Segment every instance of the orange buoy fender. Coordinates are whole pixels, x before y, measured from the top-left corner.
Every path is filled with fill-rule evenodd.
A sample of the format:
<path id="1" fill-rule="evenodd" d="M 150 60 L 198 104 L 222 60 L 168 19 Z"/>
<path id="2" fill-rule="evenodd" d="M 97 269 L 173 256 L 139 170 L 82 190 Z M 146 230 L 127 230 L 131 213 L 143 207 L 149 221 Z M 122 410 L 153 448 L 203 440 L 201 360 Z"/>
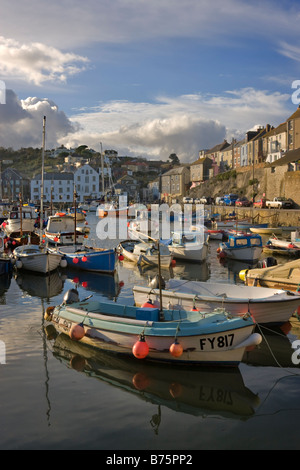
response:
<path id="1" fill-rule="evenodd" d="M 78 341 L 84 337 L 85 333 L 83 323 L 81 323 L 79 324 L 73 325 L 70 330 L 69 335 L 71 339 Z"/>
<path id="2" fill-rule="evenodd" d="M 180 357 L 181 356 L 183 352 L 183 348 L 181 344 L 175 338 L 174 344 L 173 342 L 169 349 L 169 350 L 172 356 L 176 357 Z"/>
<path id="3" fill-rule="evenodd" d="M 132 349 L 133 354 L 136 358 L 141 359 L 145 358 L 148 355 L 149 351 L 149 347 L 145 340 L 145 337 L 142 333 L 139 337 L 139 339 L 134 345 Z"/>

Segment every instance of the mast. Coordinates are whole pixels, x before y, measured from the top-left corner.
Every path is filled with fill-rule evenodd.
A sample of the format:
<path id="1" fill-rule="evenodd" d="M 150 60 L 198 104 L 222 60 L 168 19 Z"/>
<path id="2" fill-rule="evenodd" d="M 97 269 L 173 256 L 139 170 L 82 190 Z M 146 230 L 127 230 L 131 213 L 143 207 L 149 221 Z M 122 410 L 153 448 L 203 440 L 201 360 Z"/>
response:
<path id="1" fill-rule="evenodd" d="M 43 121 L 43 132 L 42 151 L 42 164 L 41 183 L 41 189 L 40 208 L 40 230 L 41 234 L 40 234 L 42 237 L 43 223 L 43 209 L 44 189 L 44 163 L 45 143 L 45 134 L 46 120 L 46 116 L 44 116 Z"/>
<path id="2" fill-rule="evenodd" d="M 104 157 L 102 149 L 102 142 L 100 142 L 101 150 L 101 169 L 102 185 L 102 191 L 103 197 L 105 192 L 104 175 Z"/>
<path id="3" fill-rule="evenodd" d="M 22 213 L 22 208 L 23 204 L 22 199 L 22 195 L 23 194 L 19 193 L 19 199 L 20 207 L 19 205 L 20 213 L 20 236 L 22 239 L 23 235 L 22 218 L 23 214 Z"/>
<path id="4" fill-rule="evenodd" d="M 76 246 L 76 233 L 77 217 L 76 200 L 76 187 L 74 182 L 73 204 L 74 208 L 74 246 Z"/>

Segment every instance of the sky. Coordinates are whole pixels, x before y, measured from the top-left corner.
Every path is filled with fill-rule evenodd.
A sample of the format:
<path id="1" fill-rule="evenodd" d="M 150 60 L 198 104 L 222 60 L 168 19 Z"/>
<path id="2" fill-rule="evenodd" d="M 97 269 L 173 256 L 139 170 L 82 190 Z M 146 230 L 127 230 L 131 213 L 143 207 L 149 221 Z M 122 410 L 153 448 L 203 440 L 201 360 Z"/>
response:
<path id="1" fill-rule="evenodd" d="M 29 147 L 40 148 L 42 144 L 42 121 L 46 115 L 46 148 L 52 149 L 64 144 L 69 149 L 85 144 L 97 151 L 108 149 L 116 150 L 120 155 L 139 156 L 149 159 L 167 161 L 170 153 L 176 153 L 182 163 L 197 161 L 199 150 L 210 148 L 226 139 L 230 142 L 232 138 L 242 139 L 247 131 L 268 124 L 275 127 L 286 120 L 297 108 L 300 102 L 300 35 L 300 2 L 296 0 L 213 0 L 84 0 L 1 0 L 0 9 L 0 146 L 14 148 Z"/>

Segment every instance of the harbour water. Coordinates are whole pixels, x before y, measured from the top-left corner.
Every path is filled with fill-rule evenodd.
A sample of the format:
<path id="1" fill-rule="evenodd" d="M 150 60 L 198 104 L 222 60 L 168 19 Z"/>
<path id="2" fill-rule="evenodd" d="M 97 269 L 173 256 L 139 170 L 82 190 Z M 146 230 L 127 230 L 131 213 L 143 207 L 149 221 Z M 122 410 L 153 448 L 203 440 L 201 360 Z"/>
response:
<path id="1" fill-rule="evenodd" d="M 0 417 L 0 450 L 25 449 L 43 450 L 52 449 L 101 450 L 109 453 L 147 450 L 154 454 L 167 450 L 176 454 L 179 449 L 184 453 L 200 450 L 245 449 L 299 449 L 298 426 L 300 419 L 299 391 L 300 387 L 300 366 L 292 362 L 292 343 L 300 337 L 300 324 L 295 317 L 287 331 L 263 329 L 264 340 L 258 348 L 245 354 L 243 361 L 237 369 L 198 368 L 194 369 L 150 365 L 138 360 L 127 360 L 94 351 L 60 336 L 55 338 L 43 319 L 43 313 L 48 306 L 60 304 L 65 292 L 74 286 L 78 288 L 81 299 L 93 294 L 93 298 L 133 305 L 132 286 L 137 283 L 145 285 L 156 272 L 152 270 L 143 270 L 124 261 L 119 263 L 115 276 L 78 272 L 74 270 L 62 270 L 46 277 L 25 273 L 0 278 Z M 200 266 L 177 262 L 171 271 L 163 272 L 164 277 L 173 276 L 179 278 L 225 282 L 239 282 L 238 273 L 243 267 L 237 263 L 220 264 L 216 254 L 218 241 L 211 241 L 208 262 Z M 90 213 L 87 218 L 91 230 L 90 239 L 95 238 L 96 217 Z"/>

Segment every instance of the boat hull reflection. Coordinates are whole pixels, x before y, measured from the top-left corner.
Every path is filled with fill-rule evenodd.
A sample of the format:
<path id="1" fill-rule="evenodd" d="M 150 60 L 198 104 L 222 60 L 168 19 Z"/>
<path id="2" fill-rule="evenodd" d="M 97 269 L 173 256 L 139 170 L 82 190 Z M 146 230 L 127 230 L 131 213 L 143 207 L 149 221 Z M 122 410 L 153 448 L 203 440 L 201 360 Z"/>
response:
<path id="1" fill-rule="evenodd" d="M 66 366 L 110 384 L 123 390 L 134 394 L 140 398 L 155 404 L 165 406 L 176 411 L 197 416 L 210 413 L 238 419 L 244 419 L 253 415 L 260 399 L 245 386 L 239 369 L 207 369 L 203 371 L 196 371 L 189 368 L 166 367 L 162 365 L 156 366 L 142 362 L 138 363 L 134 360 L 121 358 L 116 354 L 101 352 L 82 344 L 76 343 L 62 333 L 56 337 L 53 347 L 53 353 L 56 358 L 63 362 Z M 48 332 L 53 334 L 52 327 Z"/>

